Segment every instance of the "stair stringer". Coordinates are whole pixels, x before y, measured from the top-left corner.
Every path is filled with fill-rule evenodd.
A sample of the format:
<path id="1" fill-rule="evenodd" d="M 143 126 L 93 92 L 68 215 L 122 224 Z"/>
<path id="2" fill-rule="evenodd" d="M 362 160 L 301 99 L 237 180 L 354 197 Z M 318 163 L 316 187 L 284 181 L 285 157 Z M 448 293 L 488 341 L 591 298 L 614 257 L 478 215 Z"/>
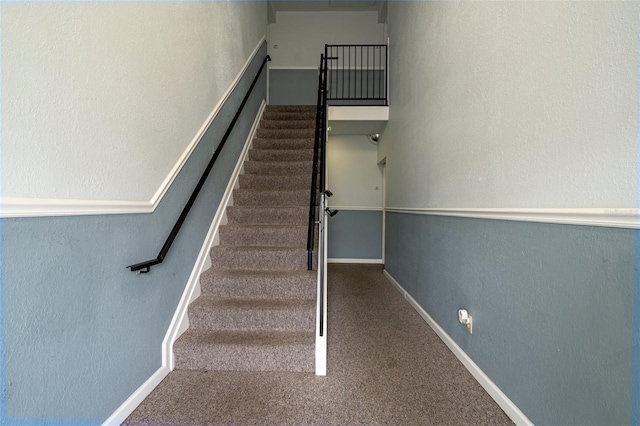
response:
<path id="1" fill-rule="evenodd" d="M 210 252 L 211 248 L 219 244 L 219 227 L 227 223 L 226 213 L 227 207 L 233 205 L 233 190 L 239 186 L 238 180 L 243 171 L 243 166 L 251 147 L 266 106 L 265 100 L 263 100 L 247 138 L 243 149 L 229 181 L 195 263 L 162 344 L 162 365 L 173 372 L 175 365 L 173 348 L 174 342 L 189 328 L 189 321 L 187 313 L 189 304 L 201 294 L 200 283 L 200 275 L 211 267 Z"/>

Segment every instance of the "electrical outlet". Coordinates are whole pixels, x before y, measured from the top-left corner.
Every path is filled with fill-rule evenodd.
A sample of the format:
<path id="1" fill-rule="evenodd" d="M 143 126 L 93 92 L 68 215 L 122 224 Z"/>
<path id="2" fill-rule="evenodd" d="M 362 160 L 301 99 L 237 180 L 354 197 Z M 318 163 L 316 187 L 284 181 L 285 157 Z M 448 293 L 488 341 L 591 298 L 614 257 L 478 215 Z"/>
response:
<path id="1" fill-rule="evenodd" d="M 472 324 L 473 319 L 472 315 L 467 312 L 467 310 L 463 309 L 459 309 L 458 312 L 458 320 L 460 324 L 465 325 L 470 334 L 472 334 Z"/>

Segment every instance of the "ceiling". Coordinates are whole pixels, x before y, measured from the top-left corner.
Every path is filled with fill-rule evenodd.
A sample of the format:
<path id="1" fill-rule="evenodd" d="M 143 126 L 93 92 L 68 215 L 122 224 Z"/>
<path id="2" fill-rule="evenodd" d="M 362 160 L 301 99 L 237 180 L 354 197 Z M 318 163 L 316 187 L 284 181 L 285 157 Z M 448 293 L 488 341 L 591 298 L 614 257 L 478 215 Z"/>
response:
<path id="1" fill-rule="evenodd" d="M 309 11 L 313 12 L 332 11 L 378 11 L 379 17 L 379 23 L 381 15 L 385 14 L 386 10 L 386 4 L 387 0 L 269 0 L 269 23 L 275 23 L 276 13 L 283 11 Z"/>

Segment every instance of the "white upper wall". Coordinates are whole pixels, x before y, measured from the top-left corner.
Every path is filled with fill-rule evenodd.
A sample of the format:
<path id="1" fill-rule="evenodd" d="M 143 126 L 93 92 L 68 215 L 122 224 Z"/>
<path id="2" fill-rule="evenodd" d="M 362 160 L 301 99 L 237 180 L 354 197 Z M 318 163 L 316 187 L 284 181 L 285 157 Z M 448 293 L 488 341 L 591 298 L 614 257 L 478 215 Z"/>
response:
<path id="1" fill-rule="evenodd" d="M 235 78 L 266 32 L 266 2 L 216 2 L 201 4 L 183 4 L 31 5 L 2 7 L 2 110 L 3 197 L 69 199 L 150 201 Z"/>
<path id="2" fill-rule="evenodd" d="M 390 120 L 382 136 L 379 158 L 387 158 L 387 207 L 547 208 L 636 208 L 636 152 L 638 81 L 638 2 L 566 2 L 390 2 L 388 16 L 390 39 Z"/>
<path id="3" fill-rule="evenodd" d="M 271 67 L 318 67 L 321 53 L 324 53 L 324 44 L 384 44 L 384 24 L 378 24 L 378 12 L 374 11 L 366 12 L 277 12 L 277 24 L 269 24 L 269 51 L 272 58 Z"/>
<path id="4" fill-rule="evenodd" d="M 326 187 L 332 191 L 334 195 L 326 200 L 330 206 L 382 208 L 382 172 L 376 161 L 377 155 L 377 146 L 369 142 L 366 136 L 329 135 L 327 146 L 327 178 Z"/>

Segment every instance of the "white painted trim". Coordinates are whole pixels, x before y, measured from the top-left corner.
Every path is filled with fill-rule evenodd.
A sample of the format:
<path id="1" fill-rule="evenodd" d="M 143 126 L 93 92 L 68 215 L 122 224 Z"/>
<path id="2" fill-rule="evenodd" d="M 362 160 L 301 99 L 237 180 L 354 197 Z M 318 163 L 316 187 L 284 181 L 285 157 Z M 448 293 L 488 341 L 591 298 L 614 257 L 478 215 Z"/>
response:
<path id="1" fill-rule="evenodd" d="M 319 376 L 326 376 L 327 372 L 327 351 L 328 329 L 328 312 L 327 308 L 328 304 L 327 279 L 327 258 L 328 226 L 327 213 L 325 210 L 326 196 L 320 196 L 320 211 L 321 212 L 319 227 L 318 256 L 317 277 L 317 297 L 315 351 L 315 374 Z M 324 319 L 323 326 L 323 335 L 320 337 L 320 311 Z M 321 301 L 320 297 L 321 290 L 324 296 Z M 326 174 L 326 163 L 323 167 Z"/>
<path id="2" fill-rule="evenodd" d="M 160 383 L 169 373 L 170 371 L 167 367 L 162 366 L 133 393 L 103 424 L 103 426 L 120 426 L 127 418 Z"/>
<path id="3" fill-rule="evenodd" d="M 89 200 L 57 199 L 50 199 L 4 198 L 0 199 L 0 218 L 62 216 L 89 215 L 122 214 L 152 213 L 156 209 L 163 197 L 223 106 L 243 76 L 249 66 L 266 40 L 266 34 L 260 41 L 217 104 L 163 181 L 155 193 L 149 201 Z"/>
<path id="4" fill-rule="evenodd" d="M 210 248 L 219 242 L 218 233 L 219 226 L 227 222 L 225 214 L 227 206 L 232 204 L 232 195 L 250 148 L 261 118 L 267 103 L 263 100 L 235 167 L 212 222 L 193 268 L 162 344 L 162 353 L 163 365 L 173 371 L 174 367 L 173 344 L 182 333 L 187 329 L 189 324 L 187 313 L 188 305 L 200 295 L 200 283 L 199 278 L 202 272 L 210 265 L 209 256 Z"/>
<path id="5" fill-rule="evenodd" d="M 578 225 L 621 228 L 640 229 L 640 209 L 628 208 L 409 208 L 387 207 L 386 212 L 414 214 L 490 219 L 516 221 Z"/>
<path id="6" fill-rule="evenodd" d="M 383 211 L 383 207 L 381 206 L 377 207 L 369 206 L 337 206 L 332 205 L 328 208 L 335 209 L 346 211 Z"/>
<path id="7" fill-rule="evenodd" d="M 318 66 L 270 66 L 269 69 L 272 70 L 313 70 L 318 71 Z"/>
<path id="8" fill-rule="evenodd" d="M 516 425 L 533 426 L 533 424 L 522 412 L 478 366 L 433 319 L 391 275 L 384 269 L 384 274 L 401 294 L 413 307 L 448 347 L 487 392 Z"/>
<path id="9" fill-rule="evenodd" d="M 327 261 L 329 263 L 334 263 L 357 264 L 383 264 L 383 263 L 382 259 L 369 259 L 347 258 L 328 258 Z"/>
<path id="10" fill-rule="evenodd" d="M 4 198 L 0 200 L 0 217 L 4 218 L 27 217 L 62 216 L 92 215 L 115 214 L 150 213 L 155 209 L 150 201 L 127 201 L 105 200 L 80 200 L 58 199 L 36 199 L 14 198 Z"/>
<path id="11" fill-rule="evenodd" d="M 343 121 L 378 121 L 385 122 L 389 120 L 389 106 L 329 106 L 328 111 L 328 122 Z"/>

